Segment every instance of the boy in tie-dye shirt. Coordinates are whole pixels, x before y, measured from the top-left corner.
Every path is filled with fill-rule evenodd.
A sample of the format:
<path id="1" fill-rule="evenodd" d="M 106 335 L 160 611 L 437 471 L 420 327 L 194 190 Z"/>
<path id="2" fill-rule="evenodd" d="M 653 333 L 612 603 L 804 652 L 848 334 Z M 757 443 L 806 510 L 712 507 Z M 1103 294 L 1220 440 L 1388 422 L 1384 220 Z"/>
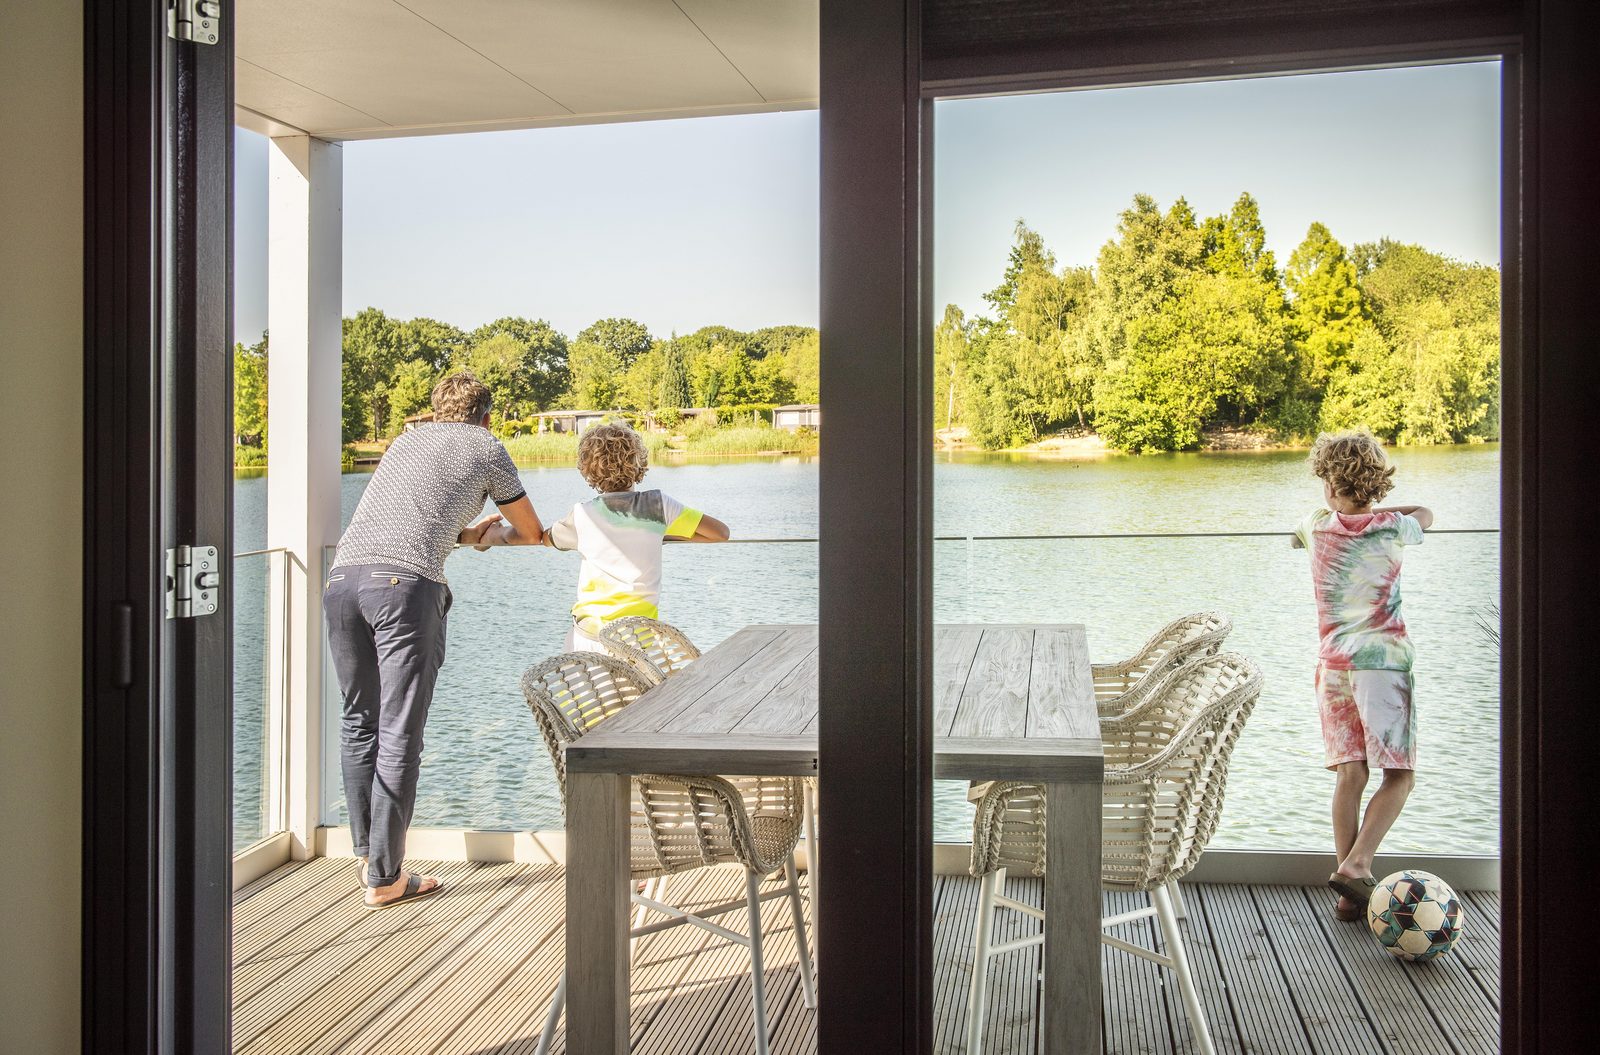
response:
<path id="1" fill-rule="evenodd" d="M 1335 912 L 1341 920 L 1359 920 L 1375 883 L 1370 870 L 1379 845 L 1397 818 L 1413 786 L 1416 750 L 1412 668 L 1414 652 L 1401 611 L 1400 574 L 1404 548 L 1421 543 L 1433 513 L 1421 506 L 1374 507 L 1391 490 L 1393 472 L 1378 441 L 1364 432 L 1319 435 L 1310 457 L 1312 472 L 1323 481 L 1325 507 L 1313 511 L 1294 530 L 1294 545 L 1310 551 L 1320 639 L 1316 686 L 1327 767 L 1337 774 L 1332 811 L 1338 866 L 1328 882 L 1340 895 Z M 1361 802 L 1372 766 L 1383 769 L 1383 780 L 1362 816 Z"/>
<path id="2" fill-rule="evenodd" d="M 577 550 L 582 556 L 576 603 L 572 607 L 573 623 L 565 644 L 566 651 L 607 651 L 597 637 L 603 623 L 628 616 L 657 617 L 662 574 L 661 548 L 665 537 L 698 542 L 723 542 L 730 536 L 726 525 L 658 490 L 634 490 L 648 469 L 648 454 L 641 436 L 623 424 L 601 424 L 586 431 L 579 441 L 579 471 L 599 495 L 575 506 L 570 514 L 545 531 L 544 544 L 562 550 Z"/>

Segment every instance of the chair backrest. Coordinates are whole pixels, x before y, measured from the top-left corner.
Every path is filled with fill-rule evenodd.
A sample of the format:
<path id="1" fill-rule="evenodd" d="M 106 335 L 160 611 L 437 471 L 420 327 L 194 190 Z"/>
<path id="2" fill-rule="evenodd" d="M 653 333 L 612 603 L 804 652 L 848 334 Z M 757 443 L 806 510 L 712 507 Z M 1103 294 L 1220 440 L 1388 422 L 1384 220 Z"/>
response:
<path id="1" fill-rule="evenodd" d="M 658 684 L 699 658 L 701 653 L 680 630 L 662 621 L 645 617 L 626 617 L 603 624 L 598 637 L 612 654 L 630 664 L 652 684 Z"/>
<path id="2" fill-rule="evenodd" d="M 1097 671 L 1096 684 L 1097 701 L 1103 717 L 1127 712 L 1147 696 L 1161 676 L 1196 657 L 1216 654 L 1232 628 L 1231 620 L 1221 612 L 1208 611 L 1190 614 L 1173 621 L 1156 632 L 1135 655 L 1122 663 L 1108 665 Z"/>
<path id="3" fill-rule="evenodd" d="M 1251 660 L 1234 652 L 1195 658 L 1162 679 L 1158 687 L 1136 711 L 1122 719 L 1102 723 L 1106 760 L 1102 822 L 1103 844 L 1103 879 L 1107 884 L 1146 889 L 1182 876 L 1192 869 L 1216 829 L 1222 808 L 1231 752 L 1261 692 L 1263 675 Z"/>
<path id="4" fill-rule="evenodd" d="M 631 703 L 652 686 L 628 664 L 611 656 L 595 652 L 573 652 L 554 656 L 527 670 L 521 680 L 521 687 L 555 767 L 564 810 L 567 793 L 564 747 Z"/>

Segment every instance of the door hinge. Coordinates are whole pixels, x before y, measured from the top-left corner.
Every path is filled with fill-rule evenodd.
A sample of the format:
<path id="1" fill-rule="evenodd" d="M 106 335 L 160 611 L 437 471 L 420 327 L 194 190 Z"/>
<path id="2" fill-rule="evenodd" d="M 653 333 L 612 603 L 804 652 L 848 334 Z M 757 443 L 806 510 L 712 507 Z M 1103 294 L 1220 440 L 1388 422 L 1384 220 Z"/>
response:
<path id="1" fill-rule="evenodd" d="M 218 610 L 221 580 L 217 548 L 184 545 L 166 551 L 166 615 L 168 619 L 192 618 L 212 614 Z"/>
<path id="2" fill-rule="evenodd" d="M 220 37 L 221 0 L 168 0 L 168 32 L 173 39 L 215 46 Z"/>

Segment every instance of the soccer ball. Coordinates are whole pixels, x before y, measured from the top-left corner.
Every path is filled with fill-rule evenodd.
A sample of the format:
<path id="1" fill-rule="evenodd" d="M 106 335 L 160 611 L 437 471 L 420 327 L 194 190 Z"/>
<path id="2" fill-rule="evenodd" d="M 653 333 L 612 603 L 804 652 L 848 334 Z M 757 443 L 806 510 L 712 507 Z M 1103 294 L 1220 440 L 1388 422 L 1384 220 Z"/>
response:
<path id="1" fill-rule="evenodd" d="M 1449 951 L 1460 936 L 1463 924 L 1462 903 L 1451 887 L 1438 876 L 1418 869 L 1393 873 L 1377 885 L 1370 896 L 1367 912 L 1368 923 L 1379 942 L 1388 952 L 1404 960 L 1418 962 L 1429 961 Z"/>

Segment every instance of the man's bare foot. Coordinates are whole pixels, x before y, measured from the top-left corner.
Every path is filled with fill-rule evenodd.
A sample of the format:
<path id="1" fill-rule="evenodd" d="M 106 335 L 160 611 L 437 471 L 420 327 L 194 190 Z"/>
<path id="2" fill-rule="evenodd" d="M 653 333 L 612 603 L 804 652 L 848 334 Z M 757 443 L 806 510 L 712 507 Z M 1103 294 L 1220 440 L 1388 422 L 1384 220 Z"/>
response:
<path id="1" fill-rule="evenodd" d="M 364 898 L 365 904 L 371 908 L 382 907 L 402 901 L 415 900 L 437 892 L 441 885 L 436 877 L 419 875 L 414 877 L 403 870 L 395 882 L 384 886 L 368 888 Z M 412 879 L 416 881 L 413 887 Z"/>

